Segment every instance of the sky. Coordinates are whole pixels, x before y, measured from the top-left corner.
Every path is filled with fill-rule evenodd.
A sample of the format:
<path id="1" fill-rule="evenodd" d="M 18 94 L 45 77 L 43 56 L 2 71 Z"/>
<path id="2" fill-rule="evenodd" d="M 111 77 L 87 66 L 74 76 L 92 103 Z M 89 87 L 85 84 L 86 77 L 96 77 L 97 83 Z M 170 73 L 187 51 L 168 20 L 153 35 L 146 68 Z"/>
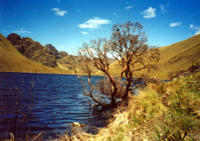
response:
<path id="1" fill-rule="evenodd" d="M 92 39 L 105 38 L 110 38 L 112 30 L 112 26 L 115 24 L 122 24 L 128 21 L 135 22 L 140 22 L 144 27 L 148 40 L 148 45 L 161 46 L 165 46 L 183 40 L 200 33 L 200 0 L 0 0 L 0 33 L 6 36 L 12 33 L 16 33 L 24 37 L 29 37 L 36 41 L 40 42 L 43 45 L 51 43 L 53 45 L 60 51 L 65 51 L 71 54 L 76 54 L 77 50 L 81 47 L 84 42 L 88 42 Z"/>

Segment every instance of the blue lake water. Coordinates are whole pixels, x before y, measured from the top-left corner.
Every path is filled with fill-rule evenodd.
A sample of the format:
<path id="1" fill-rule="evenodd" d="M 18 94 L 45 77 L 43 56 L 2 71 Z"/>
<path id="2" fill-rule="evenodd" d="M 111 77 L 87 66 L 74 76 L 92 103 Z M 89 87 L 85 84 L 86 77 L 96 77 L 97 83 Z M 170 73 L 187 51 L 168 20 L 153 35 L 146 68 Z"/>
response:
<path id="1" fill-rule="evenodd" d="M 73 122 L 78 122 L 99 127 L 106 125 L 106 117 L 103 113 L 94 112 L 92 107 L 88 104 L 91 102 L 90 99 L 82 94 L 83 89 L 82 85 L 75 75 L 67 75 L 45 74 L 36 74 L 14 73 L 0 73 L 0 140 L 9 136 L 9 133 L 13 133 L 16 137 L 21 138 L 29 133 L 31 135 L 41 133 L 42 131 L 44 138 L 53 138 L 57 137 L 64 132 L 69 131 L 70 123 Z M 100 79 L 102 77 L 95 77 L 94 80 Z"/>

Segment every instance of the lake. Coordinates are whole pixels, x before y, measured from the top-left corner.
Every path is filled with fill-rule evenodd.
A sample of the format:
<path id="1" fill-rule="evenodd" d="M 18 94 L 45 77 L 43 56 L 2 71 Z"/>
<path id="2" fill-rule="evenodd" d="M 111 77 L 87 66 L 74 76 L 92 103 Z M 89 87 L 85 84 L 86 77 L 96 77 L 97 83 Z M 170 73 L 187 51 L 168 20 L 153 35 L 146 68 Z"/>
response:
<path id="1" fill-rule="evenodd" d="M 39 74 L 17 73 L 0 73 L 0 140 L 4 138 L 8 138 L 11 132 L 18 138 L 22 138 L 26 135 L 34 135 L 42 132 L 45 139 L 58 137 L 61 133 L 66 132 L 70 132 L 70 123 L 74 122 L 78 122 L 99 127 L 105 126 L 107 117 L 102 113 L 94 112 L 92 107 L 90 105 L 90 99 L 82 94 L 83 89 L 82 85 L 75 75 L 68 75 L 46 74 Z M 101 78 L 97 76 L 93 78 L 95 81 Z"/>

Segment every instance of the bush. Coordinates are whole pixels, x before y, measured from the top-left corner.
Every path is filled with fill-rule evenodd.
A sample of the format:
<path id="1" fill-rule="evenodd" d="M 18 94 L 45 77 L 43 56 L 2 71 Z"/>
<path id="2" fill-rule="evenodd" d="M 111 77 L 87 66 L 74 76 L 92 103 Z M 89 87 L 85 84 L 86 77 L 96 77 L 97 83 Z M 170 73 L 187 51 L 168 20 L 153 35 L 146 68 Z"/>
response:
<path id="1" fill-rule="evenodd" d="M 200 129 L 200 121 L 198 112 L 200 109 L 200 93 L 199 88 L 200 84 L 199 81 L 195 81 L 188 79 L 184 78 L 182 83 L 183 84 L 178 87 L 176 91 L 175 91 L 170 94 L 169 99 L 170 104 L 168 110 L 168 111 L 163 117 L 163 121 L 160 121 L 160 123 L 156 125 L 156 139 L 160 140 L 173 141 L 177 141 L 192 140 L 194 139 L 191 135 L 192 132 Z"/>

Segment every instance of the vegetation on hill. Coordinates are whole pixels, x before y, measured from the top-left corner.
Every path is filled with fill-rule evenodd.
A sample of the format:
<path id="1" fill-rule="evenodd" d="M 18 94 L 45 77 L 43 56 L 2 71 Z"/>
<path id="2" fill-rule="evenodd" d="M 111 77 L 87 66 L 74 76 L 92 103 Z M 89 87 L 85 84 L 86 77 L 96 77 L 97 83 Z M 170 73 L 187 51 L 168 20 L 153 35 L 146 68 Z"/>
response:
<path id="1" fill-rule="evenodd" d="M 34 61 L 30 60 L 21 54 L 4 36 L 0 34 L 0 72 L 20 72 L 37 73 L 70 73 L 70 72 L 62 70 L 58 68 L 51 68 L 43 65 Z"/>
<path id="2" fill-rule="evenodd" d="M 138 141 L 142 140 L 155 141 L 195 141 L 200 140 L 200 71 L 198 68 L 198 72 L 191 74 L 187 76 L 181 76 L 180 78 L 176 78 L 171 81 L 162 83 L 151 83 L 144 89 L 139 91 L 138 95 L 133 95 L 129 101 L 128 107 L 118 109 L 114 117 L 107 126 L 103 128 L 99 128 L 99 132 L 95 135 L 87 133 L 82 130 L 83 125 L 78 123 L 74 124 L 72 131 L 75 130 L 76 132 L 70 136 L 67 134 L 61 136 L 59 140 L 62 141 L 82 141 L 80 140 L 89 141 Z"/>

